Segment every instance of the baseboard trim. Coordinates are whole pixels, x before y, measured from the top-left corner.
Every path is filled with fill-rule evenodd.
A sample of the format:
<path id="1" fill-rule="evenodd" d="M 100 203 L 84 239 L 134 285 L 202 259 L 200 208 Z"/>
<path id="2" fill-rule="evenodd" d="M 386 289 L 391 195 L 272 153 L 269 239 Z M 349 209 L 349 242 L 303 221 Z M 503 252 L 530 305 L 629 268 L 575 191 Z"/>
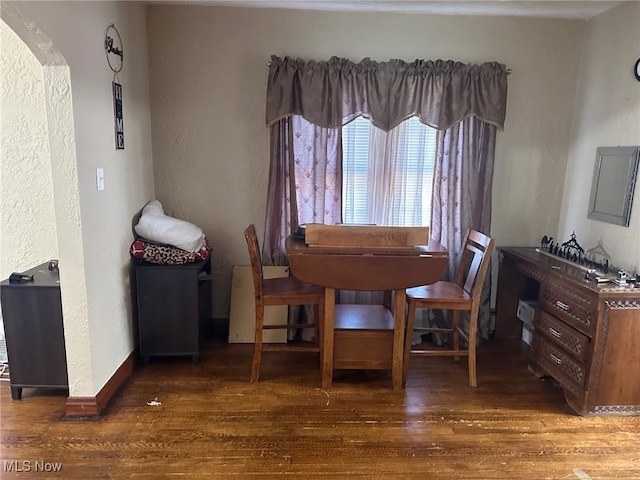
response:
<path id="1" fill-rule="evenodd" d="M 93 417 L 100 416 L 105 410 L 114 395 L 125 383 L 131 375 L 135 366 L 135 351 L 131 353 L 120 366 L 95 397 L 68 397 L 66 403 L 66 416 L 75 418 L 84 417 Z"/>

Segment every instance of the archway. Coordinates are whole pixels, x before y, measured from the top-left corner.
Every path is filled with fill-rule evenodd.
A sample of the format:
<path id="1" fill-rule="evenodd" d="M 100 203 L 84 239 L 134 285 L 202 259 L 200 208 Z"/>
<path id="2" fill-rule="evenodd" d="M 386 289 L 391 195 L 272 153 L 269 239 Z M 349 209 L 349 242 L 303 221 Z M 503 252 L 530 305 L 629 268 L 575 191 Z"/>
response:
<path id="1" fill-rule="evenodd" d="M 14 235 L 38 236 L 38 243 L 46 242 L 54 244 L 56 249 L 38 248 L 28 261 L 44 262 L 54 254 L 59 258 L 63 312 L 70 393 L 92 390 L 92 375 L 87 326 L 87 307 L 79 197 L 70 73 L 68 65 L 62 55 L 52 46 L 52 42 L 34 24 L 24 17 L 18 7 L 2 2 L 0 9 L 2 21 L 23 43 L 20 48 L 26 47 L 34 56 L 41 69 L 40 83 L 43 90 L 42 97 L 46 128 L 40 130 L 42 137 L 40 147 L 49 152 L 25 170 L 24 179 L 49 177 L 45 187 L 33 189 L 45 192 L 39 200 L 39 208 L 49 211 L 45 215 L 47 223 L 54 223 L 47 234 L 39 234 L 26 226 L 17 228 L 19 221 L 13 221 L 12 230 Z M 21 161 L 18 155 L 6 157 L 6 165 Z M 11 208 L 10 200 L 3 198 L 3 210 Z M 25 121 L 24 135 L 29 135 L 30 130 L 29 123 Z M 4 179 L 5 157 L 3 154 L 3 170 L 0 174 Z M 43 161 L 50 168 L 47 174 Z M 55 238 L 51 241 L 51 229 Z M 32 196 L 38 192 L 29 192 Z M 7 252 L 2 252 L 3 259 Z"/>

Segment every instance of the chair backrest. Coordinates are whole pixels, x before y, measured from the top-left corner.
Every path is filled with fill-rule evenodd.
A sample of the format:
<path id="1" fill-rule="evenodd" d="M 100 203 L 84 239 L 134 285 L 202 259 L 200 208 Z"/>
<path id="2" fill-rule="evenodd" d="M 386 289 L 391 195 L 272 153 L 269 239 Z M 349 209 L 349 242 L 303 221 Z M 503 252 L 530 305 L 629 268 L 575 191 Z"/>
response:
<path id="1" fill-rule="evenodd" d="M 484 281 L 490 262 L 491 254 L 493 250 L 495 241 L 489 237 L 479 232 L 470 229 L 467 233 L 463 246 L 463 251 L 461 257 L 461 261 L 456 274 L 456 283 L 463 287 L 465 291 L 471 295 L 475 303 L 480 297 Z"/>
<path id="2" fill-rule="evenodd" d="M 261 301 L 263 292 L 262 291 L 263 269 L 258 240 L 255 227 L 252 223 L 244 231 L 244 233 L 248 248 L 251 265 L 252 275 L 254 285 L 254 289 L 256 301 Z"/>

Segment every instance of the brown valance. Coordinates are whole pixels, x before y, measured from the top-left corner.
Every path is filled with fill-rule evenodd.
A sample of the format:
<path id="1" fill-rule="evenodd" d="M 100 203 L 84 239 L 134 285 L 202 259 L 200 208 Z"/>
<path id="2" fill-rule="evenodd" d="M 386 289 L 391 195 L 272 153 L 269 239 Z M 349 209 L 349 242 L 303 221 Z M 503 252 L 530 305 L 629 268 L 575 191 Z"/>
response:
<path id="1" fill-rule="evenodd" d="M 411 63 L 396 59 L 380 62 L 366 58 L 358 63 L 342 58 L 332 57 L 327 61 L 307 61 L 285 57 L 272 56 L 269 68 L 267 92 L 266 119 L 267 126 L 292 115 L 300 115 L 310 122 L 322 127 L 337 128 L 362 115 L 379 128 L 388 131 L 409 117 L 418 116 L 423 123 L 438 129 L 446 129 L 472 115 L 503 130 L 506 109 L 507 83 L 507 66 L 494 62 L 477 65 L 469 65 L 449 60 L 416 60 Z"/>

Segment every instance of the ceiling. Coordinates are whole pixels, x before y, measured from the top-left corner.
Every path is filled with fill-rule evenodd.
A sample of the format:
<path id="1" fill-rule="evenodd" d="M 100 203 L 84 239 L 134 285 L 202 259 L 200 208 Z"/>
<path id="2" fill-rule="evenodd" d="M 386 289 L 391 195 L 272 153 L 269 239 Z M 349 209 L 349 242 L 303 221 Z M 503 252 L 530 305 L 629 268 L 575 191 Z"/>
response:
<path id="1" fill-rule="evenodd" d="M 536 1 L 520 0 L 481 0 L 469 1 L 447 0 L 284 0 L 155 0 L 150 3 L 186 3 L 210 5 L 247 7 L 347 11 L 417 13 L 451 15 L 471 15 L 516 16 L 574 19 L 589 19 L 623 2 L 620 1 L 583 0 L 579 1 L 549 0 Z"/>

